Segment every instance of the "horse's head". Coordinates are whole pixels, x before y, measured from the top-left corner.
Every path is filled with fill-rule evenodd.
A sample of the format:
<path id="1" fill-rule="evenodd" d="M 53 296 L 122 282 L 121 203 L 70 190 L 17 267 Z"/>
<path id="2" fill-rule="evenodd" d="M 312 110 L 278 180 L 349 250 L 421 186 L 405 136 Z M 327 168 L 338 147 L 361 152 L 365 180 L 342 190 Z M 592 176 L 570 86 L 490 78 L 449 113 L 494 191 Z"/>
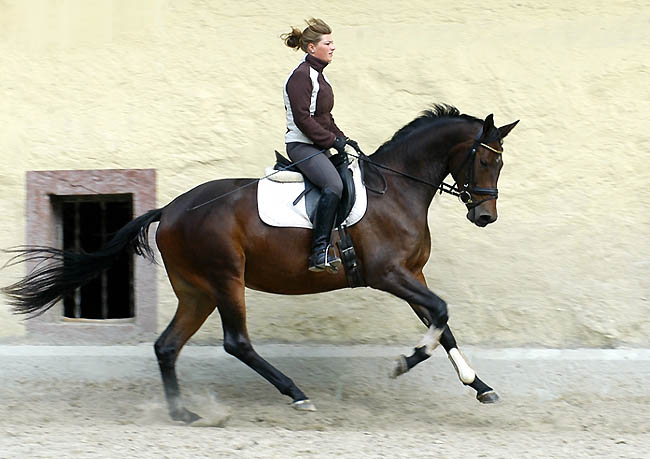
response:
<path id="1" fill-rule="evenodd" d="M 498 196 L 497 184 L 500 172 L 503 165 L 502 152 L 503 140 L 516 125 L 519 121 L 497 128 L 494 124 L 493 117 L 491 113 L 485 120 L 481 129 L 478 134 L 473 140 L 459 144 L 452 151 L 449 164 L 452 175 L 457 184 L 461 199 L 468 209 L 467 218 L 479 227 L 484 227 L 497 220 L 496 200 Z"/>

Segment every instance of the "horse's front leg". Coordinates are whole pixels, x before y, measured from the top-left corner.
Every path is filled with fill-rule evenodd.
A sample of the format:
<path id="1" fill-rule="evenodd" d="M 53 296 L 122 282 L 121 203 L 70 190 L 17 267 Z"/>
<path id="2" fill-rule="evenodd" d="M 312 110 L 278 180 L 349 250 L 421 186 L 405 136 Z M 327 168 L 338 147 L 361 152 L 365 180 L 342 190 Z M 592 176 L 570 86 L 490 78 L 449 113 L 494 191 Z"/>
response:
<path id="1" fill-rule="evenodd" d="M 413 273 L 401 266 L 397 267 L 387 268 L 379 279 L 368 282 L 371 287 L 391 293 L 396 296 L 407 301 L 410 305 L 417 305 L 418 309 L 422 310 L 421 317 L 429 329 L 415 350 L 420 354 L 413 358 L 413 365 L 429 357 L 438 345 L 443 331 L 446 327 L 448 318 L 447 304 L 427 287 L 422 275 Z"/>
<path id="2" fill-rule="evenodd" d="M 479 378 L 476 373 L 458 347 L 455 339 L 448 325 L 447 325 L 440 336 L 440 342 L 443 346 L 460 380 L 463 384 L 473 388 L 477 393 L 476 398 L 482 403 L 495 403 L 499 398 L 496 392 Z M 427 359 L 431 356 L 431 352 L 427 350 L 426 346 L 421 344 L 416 346 L 413 352 L 409 357 L 402 355 L 397 359 L 395 367 L 391 375 L 394 378 L 407 372 L 416 365 Z M 416 314 L 426 326 L 430 326 L 432 320 L 428 314 L 428 310 L 416 304 L 410 303 L 410 305 Z M 422 273 L 418 273 L 415 277 L 426 286 L 426 281 Z"/>
<path id="3" fill-rule="evenodd" d="M 463 354 L 459 350 L 455 339 L 449 327 L 443 331 L 440 341 L 446 351 L 451 362 L 454 367 L 461 382 L 466 385 L 473 388 L 476 392 L 476 397 L 480 402 L 486 404 L 498 402 L 499 397 L 494 390 L 480 379 Z"/>

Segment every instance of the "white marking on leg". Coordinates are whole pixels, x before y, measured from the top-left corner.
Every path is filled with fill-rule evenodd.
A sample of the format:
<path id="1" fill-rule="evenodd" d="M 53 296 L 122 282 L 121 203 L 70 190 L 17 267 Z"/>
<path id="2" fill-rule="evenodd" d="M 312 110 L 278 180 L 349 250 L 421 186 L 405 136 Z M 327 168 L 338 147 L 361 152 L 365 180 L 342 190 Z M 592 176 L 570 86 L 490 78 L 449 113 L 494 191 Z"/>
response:
<path id="1" fill-rule="evenodd" d="M 439 344 L 440 339 L 443 329 L 435 328 L 431 325 L 428 330 L 425 334 L 420 342 L 417 347 L 424 347 L 425 353 L 430 356 L 432 355 L 433 351 Z"/>
<path id="2" fill-rule="evenodd" d="M 456 348 L 451 348 L 448 353 L 449 358 L 456 371 L 458 375 L 460 380 L 465 384 L 470 384 L 474 382 L 476 376 L 476 372 L 471 368 L 463 354 Z"/>

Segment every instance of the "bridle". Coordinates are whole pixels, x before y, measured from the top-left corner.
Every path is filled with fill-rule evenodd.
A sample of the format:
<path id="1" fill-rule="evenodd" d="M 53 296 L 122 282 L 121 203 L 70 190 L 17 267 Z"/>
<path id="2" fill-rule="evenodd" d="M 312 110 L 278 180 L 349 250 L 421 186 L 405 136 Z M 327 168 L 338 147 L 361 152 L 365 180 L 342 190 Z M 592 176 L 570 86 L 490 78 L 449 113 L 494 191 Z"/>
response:
<path id="1" fill-rule="evenodd" d="M 480 142 L 483 132 L 482 127 L 472 145 L 471 149 L 463 162 L 452 176 L 456 176 L 458 171 L 467 163 L 467 169 L 463 186 L 459 187 L 457 181 L 453 185 L 449 185 L 443 182 L 440 185 L 440 193 L 445 192 L 458 197 L 460 201 L 466 205 L 469 211 L 474 208 L 487 201 L 498 198 L 498 188 L 477 187 L 475 183 L 474 176 L 476 154 L 479 146 L 487 149 L 497 154 L 504 153 L 490 146 L 485 142 Z M 478 201 L 475 201 L 472 194 L 488 196 Z"/>
<path id="2" fill-rule="evenodd" d="M 497 150 L 486 143 L 497 139 L 496 138 L 487 140 L 483 142 L 480 140 L 483 134 L 483 126 L 473 142 L 472 146 L 465 159 L 452 175 L 456 176 L 458 171 L 467 165 L 467 171 L 465 175 L 465 182 L 461 188 L 456 181 L 452 186 L 442 181 L 438 186 L 428 181 L 377 163 L 373 161 L 357 147 L 354 147 L 359 156 L 355 156 L 362 162 L 366 162 L 376 167 L 390 171 L 410 179 L 439 189 L 440 193 L 446 193 L 458 197 L 461 202 L 470 210 L 487 201 L 498 198 L 498 188 L 477 187 L 474 181 L 474 167 L 477 151 L 479 147 L 485 148 L 497 154 L 502 154 L 503 151 Z M 378 174 L 383 178 L 384 185 L 382 190 L 376 190 L 371 188 L 363 181 L 367 189 L 378 194 L 384 194 L 387 189 L 387 183 L 385 178 L 382 174 Z M 482 195 L 487 197 L 478 201 L 474 201 L 472 194 Z"/>

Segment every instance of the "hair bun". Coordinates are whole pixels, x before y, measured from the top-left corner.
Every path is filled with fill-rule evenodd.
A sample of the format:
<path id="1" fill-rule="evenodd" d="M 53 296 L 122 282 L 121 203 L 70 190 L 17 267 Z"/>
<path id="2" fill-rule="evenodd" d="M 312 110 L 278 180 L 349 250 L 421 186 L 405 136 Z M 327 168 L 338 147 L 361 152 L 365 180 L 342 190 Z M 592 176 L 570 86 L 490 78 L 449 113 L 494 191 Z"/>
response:
<path id="1" fill-rule="evenodd" d="M 287 46 L 291 48 L 298 49 L 301 47 L 301 42 L 302 32 L 300 29 L 293 27 L 291 32 L 282 35 L 282 38 Z"/>

